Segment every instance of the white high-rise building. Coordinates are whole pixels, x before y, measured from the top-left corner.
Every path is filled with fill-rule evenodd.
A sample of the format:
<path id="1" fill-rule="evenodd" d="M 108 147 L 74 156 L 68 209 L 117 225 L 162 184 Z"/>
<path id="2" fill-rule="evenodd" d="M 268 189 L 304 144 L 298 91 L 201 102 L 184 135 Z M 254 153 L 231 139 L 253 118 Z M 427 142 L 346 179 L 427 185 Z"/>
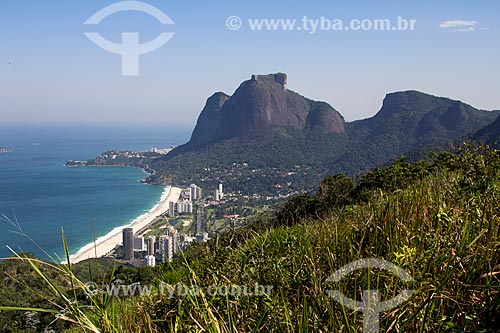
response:
<path id="1" fill-rule="evenodd" d="M 166 234 L 171 238 L 172 248 L 173 256 L 181 251 L 181 248 L 180 235 L 176 229 L 171 226 L 166 230 Z"/>
<path id="2" fill-rule="evenodd" d="M 177 207 L 177 211 L 179 214 L 184 213 L 191 214 L 193 210 L 193 207 L 192 202 L 188 201 L 184 201 L 182 202 L 178 202 L 176 206 Z"/>
<path id="3" fill-rule="evenodd" d="M 155 267 L 156 265 L 156 259 L 154 255 L 146 255 L 144 259 L 144 264 L 149 267 Z"/>
<path id="4" fill-rule="evenodd" d="M 218 201 L 223 199 L 224 195 L 223 189 L 223 185 L 221 184 L 219 184 L 219 186 L 217 190 L 215 192 L 215 200 L 217 200 Z"/>
<path id="5" fill-rule="evenodd" d="M 158 250 L 161 260 L 162 263 L 164 263 L 171 260 L 171 259 L 173 255 L 173 249 L 170 247 L 174 244 L 172 244 L 171 237 L 166 235 L 163 235 L 159 237 L 158 241 L 159 245 Z"/>
<path id="6" fill-rule="evenodd" d="M 174 254 L 178 253 L 178 250 L 176 250 L 178 241 L 176 243 L 177 235 L 176 231 L 169 235 L 164 235 L 160 236 L 158 241 L 159 243 L 159 253 L 161 257 L 161 261 L 164 263 L 168 261 L 172 261 Z"/>
<path id="7" fill-rule="evenodd" d="M 191 184 L 189 187 L 189 189 L 191 193 L 191 200 L 196 201 L 194 200 L 198 200 L 202 198 L 202 191 L 201 187 L 198 186 L 194 184 Z"/>
<path id="8" fill-rule="evenodd" d="M 165 242 L 165 247 L 166 259 L 170 262 L 171 262 L 175 253 L 174 248 L 175 250 L 175 236 L 172 236 L 168 238 L 166 244 Z"/>

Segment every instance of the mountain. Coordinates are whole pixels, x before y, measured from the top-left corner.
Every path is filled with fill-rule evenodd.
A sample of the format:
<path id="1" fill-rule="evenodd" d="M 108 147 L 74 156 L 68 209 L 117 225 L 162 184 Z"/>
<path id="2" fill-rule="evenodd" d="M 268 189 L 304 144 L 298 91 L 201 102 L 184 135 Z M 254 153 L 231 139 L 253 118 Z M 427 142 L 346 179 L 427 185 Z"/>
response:
<path id="1" fill-rule="evenodd" d="M 345 133 L 345 122 L 342 115 L 326 103 L 311 100 L 287 89 L 287 75 L 283 73 L 265 75 L 253 75 L 251 79 L 242 83 L 231 97 L 219 91 L 210 97 L 200 115 L 190 141 L 173 152 L 171 156 L 201 148 L 210 144 L 233 138 L 237 138 L 247 142 L 250 141 L 262 143 L 270 143 L 279 131 L 311 129 L 326 133 Z"/>
<path id="2" fill-rule="evenodd" d="M 352 149 L 357 151 L 370 150 L 367 163 L 373 166 L 383 164 L 399 155 L 425 147 L 435 147 L 445 145 L 451 141 L 464 137 L 491 123 L 500 113 L 499 111 L 489 111 L 479 110 L 460 101 L 435 96 L 416 91 L 405 91 L 387 94 L 379 112 L 370 118 L 346 124 L 353 145 Z"/>
<path id="3" fill-rule="evenodd" d="M 418 151 L 421 155 L 430 147 L 440 147 L 471 134 L 490 124 L 499 116 L 500 112 L 479 110 L 460 101 L 434 96 L 416 91 L 405 91 L 388 94 L 385 98 L 381 109 L 372 118 L 346 123 L 339 112 L 325 102 L 314 101 L 288 89 L 286 74 L 255 75 L 241 84 L 232 96 L 219 92 L 209 98 L 199 117 L 189 142 L 154 162 L 151 167 L 159 171 L 148 179 L 154 183 L 185 182 L 197 182 L 211 187 L 222 181 L 229 190 L 239 190 L 245 193 L 264 193 L 283 194 L 313 188 L 318 180 L 328 175 L 342 172 L 352 176 L 376 166 L 383 165 L 404 154 Z"/>
<path id="4" fill-rule="evenodd" d="M 478 131 L 472 136 L 472 141 L 479 142 L 491 145 L 494 149 L 500 149 L 500 117 L 498 117 L 493 123 L 483 128 Z"/>
<path id="5" fill-rule="evenodd" d="M 360 134 L 366 138 L 374 138 L 387 135 L 408 136 L 413 138 L 412 143 L 428 143 L 440 138 L 447 139 L 455 136 L 463 135 L 486 123 L 491 122 L 493 112 L 478 110 L 462 102 L 426 94 L 416 91 L 406 91 L 389 94 L 385 97 L 382 108 L 374 117 L 349 124 L 351 131 L 357 131 L 356 135 Z"/>

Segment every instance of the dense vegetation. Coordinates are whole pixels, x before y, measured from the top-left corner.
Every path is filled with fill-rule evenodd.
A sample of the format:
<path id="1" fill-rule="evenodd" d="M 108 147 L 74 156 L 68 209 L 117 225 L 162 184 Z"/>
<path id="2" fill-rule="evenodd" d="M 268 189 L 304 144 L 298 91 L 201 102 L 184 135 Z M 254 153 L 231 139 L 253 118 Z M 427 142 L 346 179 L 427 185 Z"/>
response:
<path id="1" fill-rule="evenodd" d="M 405 153 L 415 161 L 427 156 L 430 151 L 448 151 L 452 144 L 461 143 L 467 135 L 472 136 L 485 125 L 488 133 L 498 133 L 498 124 L 491 129 L 491 124 L 499 114 L 497 110 L 490 112 L 476 109 L 462 102 L 433 96 L 415 91 L 407 91 L 387 95 L 380 111 L 374 117 L 345 124 L 345 132 L 327 132 L 313 128 L 300 129 L 274 125 L 272 140 L 262 139 L 257 133 L 254 137 L 236 136 L 202 144 L 196 130 L 202 127 L 207 133 L 216 119 L 208 121 L 202 112 L 193 135 L 197 140 L 176 148 L 168 155 L 154 161 L 151 166 L 159 172 L 149 179 L 153 182 L 195 182 L 204 187 L 214 187 L 217 182 L 223 181 L 229 190 L 245 193 L 278 194 L 313 190 L 315 184 L 328 175 L 340 173 L 352 176 L 376 167 L 383 166 Z M 289 113 L 293 114 L 299 102 L 288 104 Z M 485 135 L 476 137 L 482 142 Z"/>
<path id="2" fill-rule="evenodd" d="M 311 191 L 320 180 L 329 175 L 341 173 L 351 177 L 376 167 L 384 166 L 402 155 L 407 155 L 411 161 L 425 159 L 430 151 L 447 151 L 455 144 L 461 144 L 465 138 L 472 137 L 475 141 L 496 144 L 499 122 L 494 122 L 500 112 L 479 110 L 462 102 L 413 91 L 398 92 L 387 95 L 379 112 L 370 118 L 346 123 L 338 112 L 325 103 L 312 101 L 294 92 L 284 90 L 283 85 L 276 82 L 276 74 L 248 81 L 241 85 L 232 97 L 219 92 L 210 98 L 200 115 L 190 141 L 176 148 L 165 156 L 151 153 L 107 152 L 83 165 L 112 165 L 141 167 L 154 174 L 148 178 L 149 183 L 185 185 L 195 183 L 206 189 L 214 189 L 219 183 L 223 183 L 227 191 L 245 195 L 280 196 Z M 70 161 L 67 165 L 82 165 L 81 162 Z M 262 113 L 264 109 L 269 113 L 265 118 Z"/>
<path id="3" fill-rule="evenodd" d="M 180 258 L 170 265 L 141 271 L 122 268 L 113 274 L 104 274 L 104 279 L 76 274 L 73 266 L 58 266 L 57 285 L 74 285 L 73 289 L 48 285 L 55 278 L 47 274 L 43 295 L 51 295 L 62 318 L 74 321 L 70 331 L 134 332 L 358 332 L 362 330 L 362 314 L 343 307 L 328 296 L 327 290 L 339 290 L 349 297 L 360 301 L 362 290 L 378 289 L 382 300 L 387 300 L 407 289 L 415 290 L 414 295 L 399 307 L 381 314 L 380 331 L 412 332 L 496 332 L 500 326 L 500 214 L 500 153 L 485 147 L 467 147 L 456 154 L 442 153 L 425 162 L 410 163 L 400 159 L 386 168 L 372 170 L 356 181 L 342 175 L 327 177 L 320 184 L 315 195 L 304 194 L 291 199 L 275 214 L 264 213 L 250 225 L 213 240 L 206 245 L 194 245 Z M 339 268 L 355 260 L 372 257 L 384 259 L 404 268 L 414 279 L 408 284 L 387 271 L 362 269 L 349 274 L 339 282 L 329 283 L 327 278 Z M 93 279 L 104 291 L 113 280 L 130 285 L 136 282 L 153 287 L 150 293 L 132 296 L 112 297 L 103 292 L 93 293 L 83 284 Z M 195 285 L 204 290 L 209 287 L 222 291 L 244 285 L 253 292 L 255 284 L 272 287 L 267 294 L 234 296 L 196 292 Z M 44 274 L 35 271 L 33 267 L 17 278 L 31 285 Z M 66 300 L 54 290 L 78 290 L 75 294 L 69 292 Z M 13 264 L 9 261 L 2 264 L 3 273 Z M 181 289 L 164 289 L 164 283 Z M 87 263 L 92 269 L 94 261 Z"/>
<path id="4" fill-rule="evenodd" d="M 151 166 L 158 172 L 149 179 L 153 182 L 172 182 L 178 184 L 189 184 L 194 182 L 205 188 L 215 188 L 219 182 L 223 182 L 228 192 L 239 192 L 245 194 L 285 194 L 295 191 L 310 190 L 314 184 L 329 174 L 331 168 L 338 169 L 335 164 L 335 160 L 346 151 L 347 138 L 341 134 L 334 134 L 326 135 L 316 131 L 296 131 L 288 130 L 286 134 L 278 135 L 272 142 L 265 144 L 251 141 L 241 142 L 237 139 L 231 139 L 191 152 L 180 155 L 166 161 L 162 160 L 155 161 Z"/>

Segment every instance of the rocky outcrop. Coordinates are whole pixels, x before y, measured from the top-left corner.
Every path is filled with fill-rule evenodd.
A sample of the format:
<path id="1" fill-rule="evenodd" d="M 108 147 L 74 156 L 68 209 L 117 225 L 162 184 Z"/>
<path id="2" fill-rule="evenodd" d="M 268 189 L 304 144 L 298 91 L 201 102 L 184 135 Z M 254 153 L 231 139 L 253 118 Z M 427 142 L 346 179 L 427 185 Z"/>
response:
<path id="1" fill-rule="evenodd" d="M 262 150 L 273 151 L 272 156 L 279 160 L 290 160 L 296 151 L 288 150 L 282 146 L 295 147 L 305 143 L 300 154 L 309 154 L 311 162 L 322 156 L 326 160 L 321 162 L 336 171 L 351 171 L 356 172 L 379 165 L 408 152 L 414 151 L 420 147 L 435 147 L 458 140 L 490 124 L 499 116 L 499 112 L 479 110 L 462 102 L 443 97 L 438 97 L 416 91 L 404 91 L 387 94 L 381 108 L 372 118 L 346 123 L 341 115 L 327 103 L 310 100 L 287 88 L 288 79 L 285 73 L 265 75 L 254 75 L 238 87 L 232 96 L 219 92 L 210 97 L 200 115 L 189 142 L 177 148 L 160 160 L 168 160 L 191 151 L 209 151 L 219 143 L 225 142 L 224 149 L 212 157 L 221 160 L 227 159 L 234 147 L 234 154 L 240 153 L 237 148 L 246 143 L 258 151 L 247 150 L 245 157 L 250 160 Z M 273 145 L 280 146 L 286 156 L 280 156 Z M 497 129 L 492 127 L 491 132 L 497 133 Z M 315 142 L 308 147 L 308 141 Z"/>
<path id="2" fill-rule="evenodd" d="M 198 147 L 226 139 L 235 138 L 265 142 L 270 142 L 278 129 L 293 129 L 302 130 L 306 129 L 319 130 L 325 133 L 343 133 L 345 129 L 345 123 L 343 117 L 327 103 L 313 101 L 287 89 L 287 75 L 283 73 L 266 75 L 253 75 L 251 79 L 242 83 L 232 96 L 221 93 L 217 93 L 210 97 L 200 115 L 188 146 Z"/>

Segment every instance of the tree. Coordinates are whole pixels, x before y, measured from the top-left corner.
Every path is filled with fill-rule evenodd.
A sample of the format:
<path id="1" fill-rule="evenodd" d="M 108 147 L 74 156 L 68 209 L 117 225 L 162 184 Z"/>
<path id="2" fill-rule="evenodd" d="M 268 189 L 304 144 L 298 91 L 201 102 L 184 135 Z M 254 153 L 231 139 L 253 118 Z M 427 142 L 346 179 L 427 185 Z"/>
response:
<path id="1" fill-rule="evenodd" d="M 317 198 L 320 205 L 322 209 L 329 210 L 333 208 L 341 207 L 350 203 L 351 201 L 351 194 L 355 187 L 353 180 L 349 178 L 342 174 L 338 174 L 334 176 L 329 176 L 325 178 L 320 182 L 319 187 L 317 194 Z"/>

